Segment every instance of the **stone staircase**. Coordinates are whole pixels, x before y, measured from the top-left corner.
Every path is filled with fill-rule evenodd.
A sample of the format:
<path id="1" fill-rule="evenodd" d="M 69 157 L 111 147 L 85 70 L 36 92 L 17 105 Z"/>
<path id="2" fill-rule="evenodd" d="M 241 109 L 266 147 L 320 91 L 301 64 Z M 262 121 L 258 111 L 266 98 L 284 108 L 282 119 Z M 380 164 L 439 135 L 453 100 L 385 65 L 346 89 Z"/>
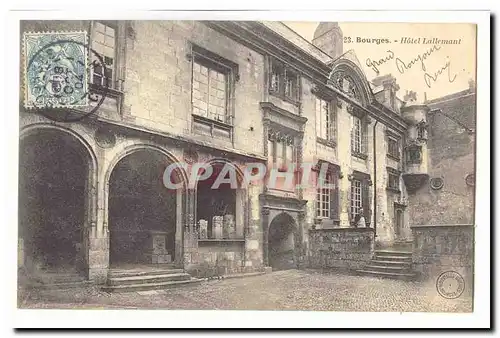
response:
<path id="1" fill-rule="evenodd" d="M 53 271 L 50 270 L 46 271 L 39 271 L 28 273 L 24 271 L 18 271 L 18 282 L 24 287 L 31 288 L 55 290 L 62 290 L 80 288 L 92 285 L 92 283 L 79 273 L 74 271 Z"/>
<path id="2" fill-rule="evenodd" d="M 357 274 L 382 278 L 387 278 L 407 280 L 413 280 L 416 278 L 416 274 L 412 269 L 412 252 L 402 251 L 376 250 L 374 257 L 363 269 L 357 270 Z"/>
<path id="3" fill-rule="evenodd" d="M 183 286 L 197 285 L 203 281 L 199 279 L 193 278 L 182 269 L 178 269 L 173 267 L 164 267 L 160 268 L 138 269 L 109 269 L 107 284 L 101 288 L 107 292 L 120 292 L 143 291 L 166 289 Z"/>

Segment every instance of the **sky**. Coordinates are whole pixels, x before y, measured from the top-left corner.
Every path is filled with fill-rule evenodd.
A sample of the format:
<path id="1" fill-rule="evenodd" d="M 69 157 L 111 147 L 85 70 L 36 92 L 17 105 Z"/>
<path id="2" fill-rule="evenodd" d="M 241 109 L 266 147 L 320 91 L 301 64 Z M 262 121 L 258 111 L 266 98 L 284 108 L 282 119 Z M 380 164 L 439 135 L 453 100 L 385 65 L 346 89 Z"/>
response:
<path id="1" fill-rule="evenodd" d="M 368 23 L 340 22 L 339 25 L 343 33 L 344 39 L 343 52 L 353 49 L 369 81 L 380 75 L 391 74 L 395 77 L 400 89 L 396 96 L 403 99 L 406 92 L 412 90 L 416 92 L 418 101 L 424 101 L 424 92 L 429 100 L 469 88 L 469 79 L 475 80 L 476 68 L 476 26 L 471 24 L 385 23 Z M 283 22 L 307 40 L 311 42 L 316 28 L 320 22 Z M 461 39 L 460 44 L 424 44 L 424 38 L 428 40 L 435 38 L 443 40 L 448 39 Z M 415 43 L 401 43 L 402 38 L 415 38 Z M 376 43 L 376 39 L 388 39 L 389 43 Z M 371 62 L 379 72 L 378 76 L 373 67 L 367 65 Z M 384 62 L 378 62 L 382 59 L 388 59 Z M 365 38 L 365 42 L 358 40 Z M 419 59 L 423 59 L 423 65 Z"/>

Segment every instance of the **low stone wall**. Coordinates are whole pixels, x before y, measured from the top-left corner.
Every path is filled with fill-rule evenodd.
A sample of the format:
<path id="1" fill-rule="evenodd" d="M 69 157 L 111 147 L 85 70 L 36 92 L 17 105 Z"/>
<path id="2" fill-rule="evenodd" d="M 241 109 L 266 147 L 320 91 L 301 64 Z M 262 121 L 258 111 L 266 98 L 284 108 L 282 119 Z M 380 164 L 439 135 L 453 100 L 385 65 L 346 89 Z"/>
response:
<path id="1" fill-rule="evenodd" d="M 331 228 L 329 229 L 319 229 L 309 230 L 309 266 L 312 268 L 327 268 L 358 269 L 364 267 L 368 261 L 372 258 L 374 251 L 374 228 Z"/>
<path id="2" fill-rule="evenodd" d="M 474 241 L 473 232 L 474 228 L 473 225 L 424 225 L 420 226 L 412 226 L 413 242 L 413 269 L 420 274 L 420 278 L 426 280 L 436 281 L 441 274 L 448 271 L 453 271 L 458 273 L 464 278 L 465 284 L 465 293 L 471 293 L 473 284 L 473 246 Z"/>
<path id="3" fill-rule="evenodd" d="M 193 236 L 189 236 L 189 234 L 185 234 L 185 242 L 184 263 L 184 267 L 191 275 L 199 277 L 209 277 L 247 272 L 244 266 L 245 260 L 245 240 L 201 240 Z"/>

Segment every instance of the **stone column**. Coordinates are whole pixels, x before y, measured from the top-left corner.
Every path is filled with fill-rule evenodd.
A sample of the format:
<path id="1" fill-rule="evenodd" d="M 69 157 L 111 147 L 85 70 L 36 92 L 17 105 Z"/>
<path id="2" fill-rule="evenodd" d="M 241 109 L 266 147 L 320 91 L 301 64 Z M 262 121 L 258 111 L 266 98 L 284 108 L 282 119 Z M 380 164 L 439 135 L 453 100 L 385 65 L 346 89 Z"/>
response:
<path id="1" fill-rule="evenodd" d="M 88 278 L 98 284 L 102 284 L 106 282 L 109 265 L 109 236 L 107 220 L 108 216 L 107 208 L 108 190 L 108 182 L 105 182 L 105 172 L 106 168 L 102 168 L 96 182 L 94 181 L 88 189 L 89 199 L 89 206 L 87 210 L 89 214 L 87 216 L 89 221 L 86 227 L 86 238 L 88 238 Z M 95 173 L 91 173 L 89 177 L 93 177 Z"/>
<path id="2" fill-rule="evenodd" d="M 307 264 L 307 225 L 305 224 L 306 212 L 301 210 L 298 214 L 297 234 L 295 240 L 296 240 L 295 247 L 295 255 L 297 259 L 297 266 L 300 270 L 300 268 L 304 268 Z"/>
<path id="3" fill-rule="evenodd" d="M 263 260 L 264 266 L 269 266 L 268 247 L 268 238 L 269 216 L 270 212 L 269 208 L 265 207 L 261 207 L 261 228 L 263 232 L 263 241 L 262 245 L 263 249 Z"/>
<path id="4" fill-rule="evenodd" d="M 245 264 L 244 271 L 255 271 L 260 269 L 263 265 L 262 242 L 263 233 L 262 235 L 260 204 L 259 198 L 260 192 L 260 187 L 256 185 L 250 185 L 247 190 L 249 195 L 248 201 L 249 217 L 245 233 Z"/>
<path id="5" fill-rule="evenodd" d="M 188 189 L 186 195 L 186 202 L 185 200 L 186 209 L 183 242 L 183 263 L 185 270 L 190 264 L 196 263 L 196 259 L 198 248 L 198 234 L 196 230 L 196 225 L 195 221 L 196 213 L 196 194 L 194 189 Z"/>

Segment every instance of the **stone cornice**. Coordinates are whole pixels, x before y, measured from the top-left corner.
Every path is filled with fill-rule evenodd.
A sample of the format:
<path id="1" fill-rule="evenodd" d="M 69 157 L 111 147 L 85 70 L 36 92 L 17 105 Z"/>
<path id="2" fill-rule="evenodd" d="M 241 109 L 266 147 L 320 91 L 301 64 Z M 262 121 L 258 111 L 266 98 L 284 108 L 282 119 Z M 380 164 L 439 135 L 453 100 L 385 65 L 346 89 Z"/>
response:
<path id="1" fill-rule="evenodd" d="M 194 137 L 189 137 L 181 135 L 177 135 L 163 131 L 160 131 L 134 124 L 121 121 L 117 121 L 103 118 L 104 117 L 94 117 L 78 122 L 83 124 L 85 120 L 90 124 L 106 124 L 110 126 L 114 126 L 117 130 L 121 129 L 123 133 L 143 133 L 153 136 L 158 137 L 168 142 L 182 147 L 193 146 L 198 146 L 207 150 L 207 151 L 220 152 L 224 154 L 228 157 L 238 158 L 243 158 L 254 161 L 263 162 L 267 161 L 267 157 L 260 155 L 248 153 L 244 151 L 232 148 L 224 147 L 219 146 L 198 140 Z"/>
<path id="2" fill-rule="evenodd" d="M 308 119 L 307 118 L 293 113 L 287 110 L 281 108 L 269 102 L 260 102 L 260 107 L 263 112 L 263 120 L 267 122 L 268 121 L 272 123 L 277 123 L 272 120 L 271 114 L 286 120 L 293 124 L 293 130 L 299 133 L 302 133 L 304 129 L 304 126 Z"/>
<path id="3" fill-rule="evenodd" d="M 259 195 L 259 198 L 263 205 L 263 207 L 271 207 L 275 204 L 286 204 L 291 208 L 297 211 L 302 211 L 304 207 L 307 203 L 307 200 L 302 200 L 297 198 L 291 197 L 284 197 L 271 194 L 264 193 Z"/>
<path id="4" fill-rule="evenodd" d="M 284 62 L 308 78 L 319 87 L 322 93 L 329 94 L 334 94 L 333 97 L 339 97 L 345 101 L 361 108 L 372 117 L 402 133 L 406 131 L 407 125 L 401 116 L 376 101 L 371 92 L 369 93 L 372 97 L 366 108 L 343 92 L 326 84 L 332 70 L 330 66 L 317 59 L 280 35 L 258 22 L 211 21 L 207 21 L 206 25 L 215 30 L 248 47 L 264 55 L 269 55 Z"/>

